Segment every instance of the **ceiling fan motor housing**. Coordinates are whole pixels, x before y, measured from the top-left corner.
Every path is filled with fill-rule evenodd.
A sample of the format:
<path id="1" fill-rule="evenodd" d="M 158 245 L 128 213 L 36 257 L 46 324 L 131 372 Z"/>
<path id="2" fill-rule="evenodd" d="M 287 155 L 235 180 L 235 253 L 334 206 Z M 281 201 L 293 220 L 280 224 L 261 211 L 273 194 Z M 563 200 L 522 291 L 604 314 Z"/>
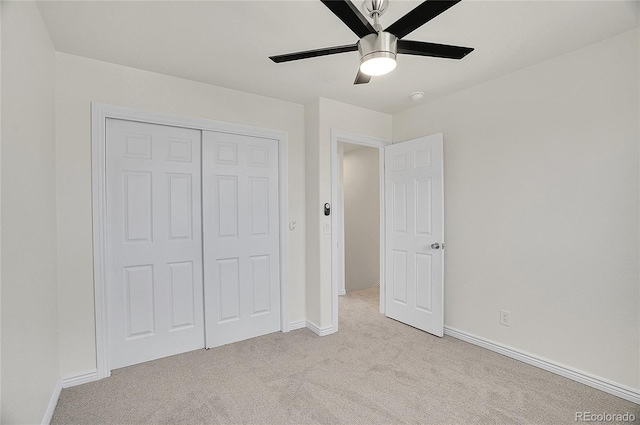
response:
<path id="1" fill-rule="evenodd" d="M 373 58 L 383 57 L 387 58 L 396 59 L 397 49 L 397 37 L 389 32 L 380 31 L 379 33 L 370 34 L 363 37 L 357 42 L 359 53 L 360 53 L 361 63 Z"/>

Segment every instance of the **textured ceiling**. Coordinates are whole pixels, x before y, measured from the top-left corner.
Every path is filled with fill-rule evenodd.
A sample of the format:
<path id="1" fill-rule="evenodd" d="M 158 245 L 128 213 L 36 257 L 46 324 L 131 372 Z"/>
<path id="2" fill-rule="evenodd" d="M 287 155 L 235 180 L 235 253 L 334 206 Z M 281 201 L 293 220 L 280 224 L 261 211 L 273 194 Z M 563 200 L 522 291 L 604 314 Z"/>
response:
<path id="1" fill-rule="evenodd" d="M 272 63 L 267 56 L 357 42 L 357 37 L 318 0 L 283 1 L 237 1 L 125 1 L 44 1 L 39 3 L 42 16 L 57 50 L 68 53 L 304 104 L 320 96 L 388 113 L 394 113 L 416 105 L 408 96 L 415 91 L 425 91 L 423 102 L 446 95 L 630 30 L 638 26 L 640 3 L 633 1 L 463 1 L 406 37 L 408 39 L 474 47 L 475 51 L 461 61 L 400 55 L 397 69 L 386 76 L 373 78 L 371 83 L 357 86 L 352 85 L 358 66 L 358 54 L 354 52 L 281 64 Z M 388 11 L 382 18 L 382 25 L 386 27 L 417 5 L 417 1 L 391 0 Z"/>

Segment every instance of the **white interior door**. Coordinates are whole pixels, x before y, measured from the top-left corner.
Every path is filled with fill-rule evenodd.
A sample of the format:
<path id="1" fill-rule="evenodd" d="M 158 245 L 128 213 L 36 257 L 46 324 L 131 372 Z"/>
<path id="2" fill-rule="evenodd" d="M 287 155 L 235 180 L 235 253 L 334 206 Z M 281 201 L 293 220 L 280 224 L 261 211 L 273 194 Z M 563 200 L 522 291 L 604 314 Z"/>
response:
<path id="1" fill-rule="evenodd" d="M 443 138 L 442 133 L 392 145 L 385 147 L 385 192 L 386 242 L 385 311 L 387 316 L 438 336 L 443 336 Z"/>
<path id="2" fill-rule="evenodd" d="M 203 136 L 203 205 L 206 347 L 214 347 L 262 335 L 280 330 L 279 206 L 278 189 L 278 144 L 276 140 L 224 133 L 204 131 Z"/>
<path id="3" fill-rule="evenodd" d="M 109 338 L 109 367 L 113 369 L 204 347 L 202 264 L 200 164 L 201 132 L 196 130 L 113 119 L 108 119 L 106 124 L 108 261 L 107 276 Z"/>

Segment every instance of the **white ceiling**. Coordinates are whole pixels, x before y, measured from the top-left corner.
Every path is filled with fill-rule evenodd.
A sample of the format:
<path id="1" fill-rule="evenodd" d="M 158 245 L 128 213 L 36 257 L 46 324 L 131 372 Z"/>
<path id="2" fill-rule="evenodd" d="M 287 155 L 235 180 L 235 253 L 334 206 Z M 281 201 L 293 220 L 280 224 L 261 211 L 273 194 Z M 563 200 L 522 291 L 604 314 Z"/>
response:
<path id="1" fill-rule="evenodd" d="M 386 76 L 373 78 L 371 83 L 357 86 L 352 85 L 358 66 L 358 53 L 354 52 L 279 64 L 271 62 L 267 56 L 357 42 L 357 37 L 318 0 L 278 1 L 235 1 L 42 1 L 38 6 L 57 50 L 68 53 L 304 104 L 320 96 L 388 113 L 394 113 L 416 105 L 408 96 L 415 91 L 425 91 L 423 102 L 446 95 L 638 27 L 640 8 L 639 1 L 463 1 L 409 35 L 407 39 L 474 47 L 475 51 L 461 61 L 400 55 L 397 69 Z M 419 1 L 391 0 L 388 11 L 382 18 L 382 25 L 386 27 L 417 5 Z"/>

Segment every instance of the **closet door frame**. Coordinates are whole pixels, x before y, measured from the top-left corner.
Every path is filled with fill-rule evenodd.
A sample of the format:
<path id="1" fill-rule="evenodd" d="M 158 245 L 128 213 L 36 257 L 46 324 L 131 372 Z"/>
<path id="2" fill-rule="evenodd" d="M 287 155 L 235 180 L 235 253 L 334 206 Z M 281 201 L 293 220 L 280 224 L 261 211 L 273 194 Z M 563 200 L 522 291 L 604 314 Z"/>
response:
<path id="1" fill-rule="evenodd" d="M 244 135 L 276 140 L 278 145 L 279 168 L 278 172 L 279 188 L 279 231 L 281 328 L 281 332 L 288 332 L 290 328 L 289 320 L 288 251 L 288 153 L 286 132 L 217 121 L 156 112 L 92 102 L 91 106 L 92 118 L 91 141 L 92 145 L 92 202 L 93 236 L 94 297 L 96 344 L 96 379 L 102 379 L 111 376 L 111 370 L 108 361 L 108 319 L 106 278 L 107 264 L 107 239 L 108 233 L 106 215 L 107 208 L 106 195 L 106 119 L 116 119 L 187 128 L 191 129 Z"/>

